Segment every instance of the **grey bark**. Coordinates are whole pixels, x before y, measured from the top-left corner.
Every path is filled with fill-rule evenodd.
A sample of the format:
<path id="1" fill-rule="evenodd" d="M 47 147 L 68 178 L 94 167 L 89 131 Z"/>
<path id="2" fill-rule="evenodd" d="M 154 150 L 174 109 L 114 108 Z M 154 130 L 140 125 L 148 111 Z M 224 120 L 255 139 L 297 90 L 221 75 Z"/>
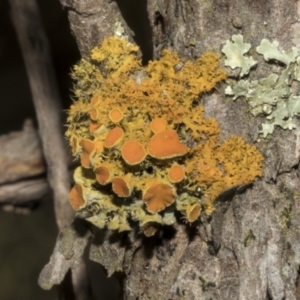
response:
<path id="1" fill-rule="evenodd" d="M 203 216 L 198 227 L 193 229 L 177 224 L 172 232 L 157 239 L 143 240 L 134 236 L 130 247 L 107 241 L 103 245 L 105 255 L 98 259 L 111 272 L 112 263 L 123 262 L 124 282 L 123 299 L 254 299 L 300 299 L 300 281 L 298 272 L 300 261 L 300 225 L 299 145 L 300 122 L 296 120 L 298 127 L 293 133 L 277 129 L 271 139 L 262 141 L 257 145 L 265 157 L 264 176 L 241 193 L 228 193 L 216 202 L 217 209 L 210 219 Z M 154 0 L 147 2 L 147 11 L 153 34 L 154 57 L 159 57 L 161 50 L 167 47 L 177 51 L 182 55 L 192 58 L 199 55 L 207 49 L 220 52 L 221 44 L 233 34 L 240 33 L 253 45 L 257 46 L 262 38 L 277 39 L 286 49 L 296 45 L 300 50 L 299 1 L 273 0 L 246 0 L 174 1 Z M 89 2 L 80 0 L 61 0 L 62 4 L 69 9 L 69 17 L 72 30 L 83 56 L 87 57 L 89 49 L 106 37 L 113 34 L 113 24 L 117 18 L 122 22 L 127 35 L 132 36 L 115 3 L 102 0 Z M 207 115 L 216 118 L 221 126 L 223 139 L 232 134 L 242 136 L 246 141 L 254 143 L 258 135 L 259 119 L 250 116 L 244 101 L 234 103 L 225 99 L 223 90 L 204 97 L 203 101 Z M 258 70 L 260 75 L 264 75 L 265 70 Z M 118 252 L 115 247 L 121 247 Z"/>
<path id="2" fill-rule="evenodd" d="M 63 280 L 67 271 L 71 268 L 77 269 L 78 265 L 80 270 L 82 270 L 82 259 L 86 245 L 87 245 L 89 236 L 90 233 L 86 231 L 83 225 L 75 222 L 69 226 L 66 226 L 60 233 L 57 239 L 54 251 L 47 266 L 43 270 L 39 278 L 39 285 L 44 289 L 49 290 L 55 284 L 60 284 Z M 76 284 L 74 290 L 80 293 L 80 296 L 78 293 L 76 299 L 88 299 L 81 287 L 85 282 L 86 278 L 85 274 L 80 274 L 83 282 L 79 282 L 80 286 Z M 77 283 L 78 275 L 74 274 L 75 278 Z"/>

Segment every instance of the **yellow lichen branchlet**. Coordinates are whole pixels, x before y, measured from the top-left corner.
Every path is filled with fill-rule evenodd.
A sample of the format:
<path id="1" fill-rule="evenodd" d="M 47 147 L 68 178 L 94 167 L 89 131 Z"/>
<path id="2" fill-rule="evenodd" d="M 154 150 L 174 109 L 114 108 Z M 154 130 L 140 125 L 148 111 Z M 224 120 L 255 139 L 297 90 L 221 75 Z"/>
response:
<path id="1" fill-rule="evenodd" d="M 239 137 L 232 136 L 221 145 L 219 141 L 220 128 L 216 120 L 204 118 L 204 109 L 198 102 L 200 93 L 211 91 L 218 83 L 226 78 L 226 73 L 219 68 L 219 57 L 213 53 L 206 53 L 194 61 L 184 61 L 174 52 L 165 49 L 161 58 L 143 67 L 137 55 L 138 47 L 123 39 L 111 37 L 103 42 L 101 46 L 92 50 L 91 61 L 82 60 L 73 68 L 72 77 L 77 82 L 74 90 L 77 100 L 69 110 L 67 135 L 74 156 L 80 158 L 81 166 L 75 172 L 74 178 L 76 183 L 70 194 L 70 201 L 73 208 L 78 211 L 90 211 L 88 221 L 101 228 L 107 227 L 112 230 L 127 231 L 138 224 L 146 236 L 153 235 L 160 225 L 172 225 L 176 221 L 175 212 L 179 211 L 190 224 L 198 219 L 203 209 L 207 215 L 214 211 L 213 201 L 225 189 L 234 185 L 252 182 L 256 177 L 261 175 L 262 156 L 254 146 L 249 145 Z"/>

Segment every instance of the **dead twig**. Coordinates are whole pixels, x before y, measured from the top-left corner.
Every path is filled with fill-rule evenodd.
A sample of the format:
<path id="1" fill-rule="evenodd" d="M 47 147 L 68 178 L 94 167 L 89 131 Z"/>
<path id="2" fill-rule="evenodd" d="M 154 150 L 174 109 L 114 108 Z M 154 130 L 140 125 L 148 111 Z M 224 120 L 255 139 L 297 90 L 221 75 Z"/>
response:
<path id="1" fill-rule="evenodd" d="M 46 168 L 39 137 L 37 132 L 34 128 L 31 120 L 26 120 L 21 131 L 12 132 L 8 134 L 2 135 L 0 137 L 0 205 L 4 210 L 9 211 L 21 212 L 26 209 L 29 213 L 33 202 L 38 201 L 52 191 L 46 178 Z"/>
<path id="2" fill-rule="evenodd" d="M 48 180 L 53 193 L 56 219 L 59 229 L 62 230 L 66 225 L 70 224 L 73 218 L 73 212 L 67 200 L 70 188 L 70 183 L 67 165 L 67 157 L 62 135 L 62 124 L 60 116 L 62 109 L 60 99 L 52 65 L 48 43 L 42 24 L 38 8 L 35 0 L 9 0 L 11 8 L 11 14 L 23 55 L 28 76 L 39 127 L 39 131 L 44 155 L 46 161 Z M 78 294 L 81 284 L 75 280 L 79 277 L 78 276 L 73 276 L 73 283 L 74 289 Z M 80 296 L 76 299 L 81 299 L 86 290 L 81 289 Z M 63 277 L 53 283 L 59 284 L 65 275 L 63 271 L 62 276 Z"/>
<path id="3" fill-rule="evenodd" d="M 38 120 L 39 130 L 43 151 L 47 166 L 47 173 L 50 186 L 53 191 L 56 220 L 59 228 L 62 228 L 71 222 L 73 218 L 73 213 L 67 202 L 70 185 L 66 160 L 66 151 L 62 135 L 61 106 L 60 99 L 52 65 L 48 43 L 42 24 L 37 5 L 34 0 L 23 1 L 21 0 L 10 0 L 11 14 L 21 48 L 29 80 L 33 100 Z"/>
<path id="4" fill-rule="evenodd" d="M 53 191 L 56 219 L 59 228 L 62 229 L 65 225 L 70 224 L 73 218 L 73 213 L 67 202 L 70 185 L 66 160 L 66 152 L 62 134 L 62 124 L 60 116 L 62 110 L 60 99 L 52 65 L 48 42 L 42 24 L 38 8 L 34 0 L 29 0 L 25 1 L 19 0 L 9 0 L 11 8 L 11 15 L 21 48 L 28 76 L 34 104 L 37 116 L 40 136 L 44 155 L 47 166 L 47 173 L 50 186 Z"/>
<path id="5" fill-rule="evenodd" d="M 35 200 L 39 200 L 50 192 L 50 188 L 46 178 L 41 178 L 37 179 L 33 179 L 25 180 L 18 182 L 10 184 L 2 185 L 0 187 L 0 204 L 24 205 L 26 202 L 30 202 Z"/>
<path id="6" fill-rule="evenodd" d="M 0 189 L 2 184 L 14 183 L 23 179 L 27 179 L 35 176 L 39 176 L 46 173 L 46 168 L 39 137 L 37 132 L 34 128 L 31 120 L 25 120 L 22 131 L 11 132 L 11 133 L 0 136 L 0 167 L 1 171 L 0 176 Z"/>

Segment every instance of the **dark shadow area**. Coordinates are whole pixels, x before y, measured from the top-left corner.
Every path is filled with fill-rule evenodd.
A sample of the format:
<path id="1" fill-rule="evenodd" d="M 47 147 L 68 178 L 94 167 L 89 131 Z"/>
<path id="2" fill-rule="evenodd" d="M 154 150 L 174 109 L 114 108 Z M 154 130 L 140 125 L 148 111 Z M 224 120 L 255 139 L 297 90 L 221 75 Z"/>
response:
<path id="1" fill-rule="evenodd" d="M 57 234 L 57 229 L 54 216 L 53 205 L 51 199 L 42 199 L 39 208 L 28 215 L 22 215 L 0 211 L 0 225 L 1 229 L 0 234 L 0 280 L 2 284 L 0 286 L 0 300 L 36 299 L 51 300 L 57 299 L 57 292 L 55 288 L 49 291 L 45 291 L 40 288 L 37 283 L 38 276 L 44 264 L 48 262 L 53 249 Z"/>
<path id="2" fill-rule="evenodd" d="M 73 290 L 72 283 L 72 279 L 71 270 L 69 270 L 66 275 L 62 283 L 58 288 L 58 299 L 65 299 L 72 300 L 76 300 Z"/>
<path id="3" fill-rule="evenodd" d="M 151 260 L 154 254 L 155 248 L 161 245 L 162 245 L 162 239 L 159 237 L 155 235 L 151 237 L 146 237 L 144 238 L 142 243 L 143 247 L 142 246 L 143 252 L 144 254 L 147 259 Z"/>
<path id="4" fill-rule="evenodd" d="M 81 58 L 75 39 L 71 33 L 70 27 L 67 14 L 67 10 L 64 11 L 59 1 L 49 1 L 37 0 L 44 24 L 50 47 L 54 67 L 63 107 L 63 109 L 69 109 L 72 102 L 70 95 L 72 95 L 71 91 L 73 87 L 73 82 L 70 76 L 71 69 L 75 63 L 77 63 Z"/>
<path id="5" fill-rule="evenodd" d="M 99 264 L 95 262 L 89 261 L 87 266 L 89 274 L 93 275 L 89 277 L 93 296 L 93 300 L 110 300 L 123 299 L 120 296 L 122 292 L 116 274 L 114 274 L 109 278 L 107 278 L 106 272 L 104 268 Z"/>
<path id="6" fill-rule="evenodd" d="M 193 242 L 197 235 L 198 235 L 199 225 L 200 227 L 200 222 L 201 221 L 197 220 L 191 224 L 186 224 L 186 226 L 185 230 L 188 237 L 189 243 Z"/>
<path id="7" fill-rule="evenodd" d="M 1 64 L 0 75 L 1 103 L 0 118 L 1 121 L 0 126 L 0 134 L 6 133 L 11 130 L 20 130 L 23 122 L 25 118 L 31 118 L 35 120 L 34 108 L 31 99 L 30 91 L 22 56 L 17 40 L 14 29 L 11 22 L 9 12 L 9 7 L 7 1 L 0 1 L 0 66 Z"/>
<path id="8" fill-rule="evenodd" d="M 149 61 L 153 59 L 153 52 L 152 31 L 148 14 L 147 9 L 147 0 L 115 0 L 118 6 L 124 19 L 129 27 L 134 32 L 135 36 L 133 37 L 136 43 L 140 47 L 142 54 L 142 62 L 145 66 Z"/>
<path id="9" fill-rule="evenodd" d="M 72 226 L 78 234 L 78 235 L 82 237 L 87 233 L 88 229 L 89 231 L 87 221 L 84 220 L 79 218 L 75 218 L 72 224 Z"/>
<path id="10" fill-rule="evenodd" d="M 159 249 L 164 243 L 169 244 L 167 243 L 175 237 L 177 230 L 172 226 L 166 226 L 164 227 L 159 227 L 157 232 L 156 232 L 154 236 L 148 237 L 143 236 L 143 241 L 142 243 L 143 247 L 143 251 L 146 258 L 151 259 L 156 251 L 159 251 Z"/>
<path id="11" fill-rule="evenodd" d="M 175 236 L 177 231 L 173 226 L 165 226 L 161 228 L 161 236 L 164 241 L 167 241 L 172 239 L 176 237 Z"/>

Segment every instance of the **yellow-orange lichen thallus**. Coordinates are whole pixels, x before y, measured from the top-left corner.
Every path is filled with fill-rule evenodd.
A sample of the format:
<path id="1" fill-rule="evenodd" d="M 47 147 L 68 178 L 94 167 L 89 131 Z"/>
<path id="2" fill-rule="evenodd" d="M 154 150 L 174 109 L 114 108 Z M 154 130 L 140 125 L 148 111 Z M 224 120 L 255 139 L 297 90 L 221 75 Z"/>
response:
<path id="1" fill-rule="evenodd" d="M 81 166 L 75 172 L 74 178 L 76 183 L 70 194 L 70 201 L 74 210 L 85 210 L 88 205 L 96 205 L 100 209 L 87 220 L 101 228 L 117 229 L 120 231 L 132 229 L 129 220 L 137 221 L 144 234 L 149 236 L 154 234 L 159 225 L 169 225 L 174 223 L 176 210 L 183 214 L 187 222 L 192 223 L 198 219 L 202 210 L 209 215 L 213 211 L 213 200 L 225 189 L 233 185 L 252 182 L 257 176 L 261 176 L 262 157 L 255 147 L 248 144 L 239 137 L 232 136 L 222 144 L 218 140 L 220 129 L 216 120 L 204 118 L 204 108 L 197 102 L 201 93 L 210 92 L 218 83 L 226 78 L 226 73 L 219 68 L 218 54 L 206 53 L 193 61 L 185 61 L 174 52 L 165 49 L 161 58 L 150 62 L 144 67 L 137 55 L 138 47 L 121 38 L 111 37 L 103 41 L 102 45 L 92 50 L 91 61 L 82 60 L 73 68 L 72 77 L 76 81 L 75 92 L 77 99 L 69 111 L 67 137 L 69 138 L 73 154 L 81 159 Z M 194 196 L 196 187 L 201 187 L 202 194 L 198 198 Z M 183 66 L 179 71 L 175 66 L 179 63 Z"/>

